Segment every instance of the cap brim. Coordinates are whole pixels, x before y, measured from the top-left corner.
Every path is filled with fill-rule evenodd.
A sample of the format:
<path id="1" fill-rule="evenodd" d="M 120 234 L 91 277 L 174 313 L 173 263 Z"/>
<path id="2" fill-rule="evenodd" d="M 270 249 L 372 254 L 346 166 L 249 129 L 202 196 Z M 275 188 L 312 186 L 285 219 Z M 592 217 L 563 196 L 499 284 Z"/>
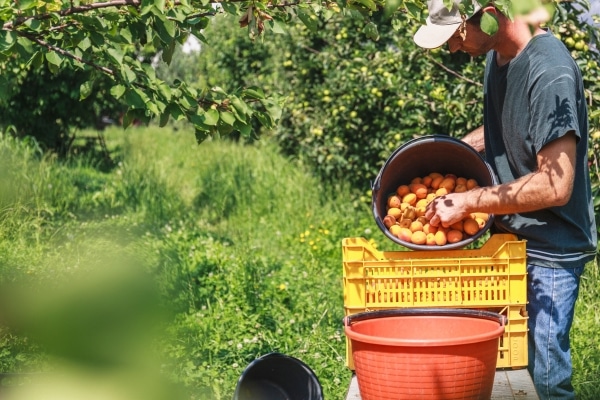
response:
<path id="1" fill-rule="evenodd" d="M 421 47 L 430 49 L 437 48 L 445 44 L 452 36 L 460 26 L 460 22 L 446 25 L 440 25 L 432 24 L 429 18 L 427 18 L 427 25 L 421 26 L 415 34 L 413 38 L 416 44 Z"/>

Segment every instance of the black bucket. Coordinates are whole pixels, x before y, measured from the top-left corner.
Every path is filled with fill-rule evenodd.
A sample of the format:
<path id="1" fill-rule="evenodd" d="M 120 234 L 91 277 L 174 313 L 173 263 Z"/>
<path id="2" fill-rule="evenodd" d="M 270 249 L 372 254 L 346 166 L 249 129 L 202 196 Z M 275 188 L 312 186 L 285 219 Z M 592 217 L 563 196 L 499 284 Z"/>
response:
<path id="1" fill-rule="evenodd" d="M 410 183 L 413 178 L 425 176 L 433 172 L 438 172 L 444 175 L 450 173 L 470 179 L 475 179 L 480 186 L 491 186 L 497 184 L 497 179 L 492 169 L 479 153 L 473 148 L 461 140 L 443 135 L 429 135 L 410 140 L 405 143 L 394 151 L 385 163 L 372 185 L 372 205 L 373 213 L 376 223 L 385 235 L 394 242 L 414 250 L 443 250 L 463 248 L 484 234 L 492 226 L 494 218 L 492 214 L 485 226 L 476 234 L 456 243 L 449 243 L 443 246 L 418 245 L 404 241 L 391 234 L 384 224 L 383 219 L 387 212 L 386 208 L 388 196 L 395 193 L 398 186 Z"/>
<path id="2" fill-rule="evenodd" d="M 278 353 L 270 353 L 259 358 L 250 363 L 239 378 L 233 400 L 323 400 L 322 388 L 318 379 L 312 370 L 305 364 L 296 358 Z"/>

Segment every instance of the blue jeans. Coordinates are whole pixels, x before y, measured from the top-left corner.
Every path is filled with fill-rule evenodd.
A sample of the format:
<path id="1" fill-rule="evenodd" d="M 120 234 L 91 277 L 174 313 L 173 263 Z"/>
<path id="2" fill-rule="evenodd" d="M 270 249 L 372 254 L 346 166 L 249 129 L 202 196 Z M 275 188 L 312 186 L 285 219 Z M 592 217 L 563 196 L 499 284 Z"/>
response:
<path id="1" fill-rule="evenodd" d="M 540 400 L 575 399 L 574 389 L 571 382 L 572 368 L 569 334 L 573 320 L 575 304 L 579 290 L 580 277 L 584 270 L 584 266 L 571 269 L 539 267 L 528 263 L 527 269 L 528 275 L 527 304 L 529 333 L 528 337 L 528 368 Z"/>

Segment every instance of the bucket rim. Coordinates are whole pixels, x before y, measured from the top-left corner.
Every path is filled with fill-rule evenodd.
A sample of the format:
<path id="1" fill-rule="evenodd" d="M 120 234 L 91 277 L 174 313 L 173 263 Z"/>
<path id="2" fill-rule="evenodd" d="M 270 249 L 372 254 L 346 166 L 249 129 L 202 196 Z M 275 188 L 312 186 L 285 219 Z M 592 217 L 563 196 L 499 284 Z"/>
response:
<path id="1" fill-rule="evenodd" d="M 243 381 L 256 365 L 274 358 L 289 360 L 296 364 L 308 373 L 312 382 L 314 383 L 314 388 L 316 392 L 314 394 L 317 400 L 323 400 L 323 389 L 318 377 L 314 371 L 305 363 L 298 358 L 275 351 L 263 355 L 254 359 L 245 367 L 237 381 L 236 388 L 234 393 L 233 400 L 237 400 L 240 395 L 241 386 Z"/>
<path id="2" fill-rule="evenodd" d="M 504 333 L 507 320 L 504 315 L 490 311 L 466 309 L 422 308 L 408 308 L 406 309 L 397 309 L 370 311 L 359 313 L 344 317 L 343 321 L 345 334 L 350 339 L 365 343 L 393 346 L 414 347 L 445 346 L 461 345 L 482 342 L 499 338 Z M 426 340 L 377 337 L 356 332 L 352 330 L 352 324 L 358 322 L 381 318 L 396 317 L 426 317 L 428 316 L 448 318 L 453 317 L 473 318 L 490 320 L 499 324 L 497 328 L 488 332 L 456 338 L 428 339 Z"/>

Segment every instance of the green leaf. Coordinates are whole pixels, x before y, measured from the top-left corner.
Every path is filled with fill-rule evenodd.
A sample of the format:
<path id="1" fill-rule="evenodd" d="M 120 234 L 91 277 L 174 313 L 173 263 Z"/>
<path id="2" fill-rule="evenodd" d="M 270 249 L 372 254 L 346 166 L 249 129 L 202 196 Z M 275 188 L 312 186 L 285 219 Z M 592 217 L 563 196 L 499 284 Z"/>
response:
<path id="1" fill-rule="evenodd" d="M 0 52 L 4 52 L 9 50 L 15 45 L 17 37 L 16 33 L 12 31 L 0 31 Z"/>
<path id="2" fill-rule="evenodd" d="M 497 17 L 487 12 L 485 12 L 482 16 L 480 25 L 483 32 L 487 33 L 489 36 L 493 35 L 497 32 L 499 27 Z"/>
<path id="3" fill-rule="evenodd" d="M 372 0 L 355 0 L 353 1 L 362 5 L 371 11 L 376 11 L 377 9 L 377 7 L 374 1 Z"/>
<path id="4" fill-rule="evenodd" d="M 121 68 L 121 73 L 126 82 L 130 84 L 134 82 L 136 79 L 136 75 L 132 69 L 127 65 L 122 63 Z"/>
<path id="5" fill-rule="evenodd" d="M 305 11 L 301 9 L 297 9 L 297 13 L 298 17 L 310 31 L 315 32 L 316 32 L 318 27 L 317 24 L 317 19 L 313 19 L 311 14 L 306 13 Z"/>
<path id="6" fill-rule="evenodd" d="M 35 49 L 32 42 L 28 39 L 23 37 L 19 37 L 17 40 L 17 51 L 22 58 L 27 58 L 36 51 L 35 50 Z"/>
<path id="7" fill-rule="evenodd" d="M 198 144 L 202 143 L 202 142 L 208 138 L 208 135 L 207 131 L 199 129 L 195 129 L 195 137 Z"/>
<path id="8" fill-rule="evenodd" d="M 118 85 L 113 86 L 110 90 L 111 95 L 117 99 L 119 99 L 122 97 L 126 90 L 126 87 L 123 85 L 118 84 Z"/>
<path id="9" fill-rule="evenodd" d="M 90 33 L 89 31 L 89 36 L 92 42 L 96 47 L 100 47 L 104 45 L 105 41 L 105 36 L 100 33 L 92 31 Z"/>
<path id="10" fill-rule="evenodd" d="M 405 6 L 407 11 L 410 16 L 416 19 L 420 19 L 423 12 L 423 9 L 417 5 L 412 3 L 405 3 Z"/>
<path id="11" fill-rule="evenodd" d="M 224 123 L 221 119 L 217 125 L 217 131 L 221 136 L 225 136 L 231 133 L 234 129 L 235 128 L 231 125 Z"/>
<path id="12" fill-rule="evenodd" d="M 164 20 L 157 18 L 155 20 L 154 27 L 160 38 L 164 43 L 170 43 L 175 38 L 176 32 L 176 27 L 174 22 L 169 20 Z"/>
<path id="13" fill-rule="evenodd" d="M 51 51 L 47 53 L 46 52 L 45 57 L 49 64 L 58 67 L 60 66 L 63 60 L 61 56 L 57 53 L 55 51 Z"/>
<path id="14" fill-rule="evenodd" d="M 208 109 L 210 110 L 206 110 L 204 121 L 205 124 L 211 126 L 215 126 L 219 120 L 219 111 L 215 109 Z"/>
<path id="15" fill-rule="evenodd" d="M 17 6 L 18 9 L 23 10 L 27 10 L 33 8 L 37 5 L 37 0 L 18 0 L 20 1 L 16 2 Z"/>
<path id="16" fill-rule="evenodd" d="M 78 48 L 82 50 L 83 51 L 85 51 L 91 47 L 91 42 L 89 38 L 90 37 L 84 37 L 78 44 Z"/>
<path id="17" fill-rule="evenodd" d="M 267 114 L 263 112 L 258 111 L 254 113 L 254 117 L 260 122 L 262 126 L 269 128 L 273 126 L 274 126 L 274 122 L 270 115 Z"/>
<path id="18" fill-rule="evenodd" d="M 122 52 L 117 48 L 108 48 L 107 51 L 108 56 L 110 57 L 115 64 L 120 65 L 123 63 L 123 58 L 124 56 Z"/>
<path id="19" fill-rule="evenodd" d="M 265 95 L 262 89 L 258 87 L 248 87 L 241 92 L 243 96 L 255 99 L 264 99 Z"/>
<path id="20" fill-rule="evenodd" d="M 146 104 L 143 97 L 142 96 L 140 91 L 135 89 L 127 89 L 124 96 L 124 100 L 128 106 L 129 105 L 132 108 L 146 108 Z"/>
<path id="21" fill-rule="evenodd" d="M 171 115 L 175 121 L 178 121 L 186 119 L 186 115 L 183 110 L 179 105 L 171 103 L 167 108 Z"/>
<path id="22" fill-rule="evenodd" d="M 126 28 L 122 28 L 119 33 L 120 38 L 125 42 L 129 44 L 132 44 L 133 42 L 133 37 L 130 29 L 128 28 L 130 27 L 124 27 Z"/>
<path id="23" fill-rule="evenodd" d="M 162 56 L 161 54 L 162 59 L 165 63 L 170 64 L 172 60 L 172 58 L 175 52 L 176 46 L 176 42 L 174 41 L 170 41 L 165 47 L 162 52 Z"/>
<path id="24" fill-rule="evenodd" d="M 79 99 L 82 100 L 87 98 L 92 93 L 93 87 L 93 82 L 92 80 L 88 80 L 80 85 L 80 95 Z"/>
<path id="25" fill-rule="evenodd" d="M 243 123 L 239 121 L 236 121 L 236 123 L 233 127 L 238 130 L 244 137 L 248 137 L 251 135 L 252 131 L 252 126 L 249 124 Z"/>
<path id="26" fill-rule="evenodd" d="M 219 115 L 220 115 L 220 119 L 225 123 L 231 126 L 235 123 L 236 119 L 236 117 L 230 112 L 220 112 Z"/>
<path id="27" fill-rule="evenodd" d="M 168 109 L 168 108 L 160 115 L 159 122 L 159 126 L 162 127 L 166 126 L 170 118 L 170 113 Z"/>
<path id="28" fill-rule="evenodd" d="M 224 95 L 226 96 L 227 94 L 224 89 L 218 86 L 213 86 L 215 87 L 211 88 L 211 91 L 215 93 Z"/>
<path id="29" fill-rule="evenodd" d="M 282 108 L 280 105 L 273 101 L 269 100 L 263 100 L 261 102 L 265 108 L 266 108 L 269 113 L 275 120 L 279 120 L 281 118 L 282 112 Z"/>
<path id="30" fill-rule="evenodd" d="M 41 51 L 37 51 L 29 60 L 28 59 L 27 66 L 35 69 L 41 67 L 43 63 L 43 54 Z"/>
<path id="31" fill-rule="evenodd" d="M 155 15 L 157 10 L 155 10 L 154 1 L 152 0 L 142 0 L 142 5 L 140 13 L 141 17 L 151 13 Z"/>
<path id="32" fill-rule="evenodd" d="M 246 116 L 252 115 L 252 111 L 246 103 L 237 97 L 233 96 L 231 98 L 232 111 L 238 120 L 246 122 Z"/>
<path id="33" fill-rule="evenodd" d="M 164 82 L 160 82 L 157 86 L 159 94 L 167 101 L 170 101 L 172 97 L 172 92 L 170 87 Z"/>
<path id="34" fill-rule="evenodd" d="M 375 41 L 379 40 L 379 33 L 377 27 L 377 25 L 372 22 L 370 22 L 366 24 L 364 29 L 367 36 L 369 38 Z"/>
<path id="35" fill-rule="evenodd" d="M 285 25 L 279 21 L 275 20 L 269 20 L 267 24 L 271 29 L 272 32 L 278 34 L 286 34 Z"/>
<path id="36" fill-rule="evenodd" d="M 384 10 L 384 15 L 386 18 L 390 18 L 394 13 L 396 13 L 402 4 L 402 0 L 387 0 L 385 1 Z"/>

